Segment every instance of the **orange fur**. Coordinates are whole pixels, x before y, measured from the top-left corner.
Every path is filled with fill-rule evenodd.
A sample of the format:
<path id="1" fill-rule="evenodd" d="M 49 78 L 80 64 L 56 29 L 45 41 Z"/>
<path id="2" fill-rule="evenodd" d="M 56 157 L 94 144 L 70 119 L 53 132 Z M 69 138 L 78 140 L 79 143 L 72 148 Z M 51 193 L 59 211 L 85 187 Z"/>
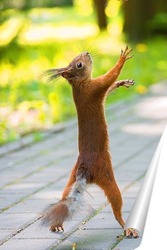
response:
<path id="1" fill-rule="evenodd" d="M 92 59 L 88 52 L 84 52 L 75 58 L 73 60 L 66 68 L 48 70 L 48 74 L 52 73 L 55 76 L 62 76 L 69 82 L 72 87 L 73 93 L 73 97 L 76 107 L 78 118 L 79 139 L 78 137 L 79 155 L 77 161 L 71 173 L 71 175 L 63 193 L 62 200 L 49 211 L 45 218 L 51 225 L 51 231 L 59 230 L 59 229 L 63 230 L 63 221 L 66 220 L 70 213 L 75 213 L 75 209 L 71 206 L 77 207 L 77 197 L 83 194 L 85 187 L 85 182 L 90 184 L 94 183 L 100 186 L 104 191 L 113 210 L 115 217 L 123 228 L 125 224 L 121 214 L 122 204 L 122 198 L 114 176 L 111 159 L 109 151 L 109 142 L 107 125 L 104 112 L 104 101 L 106 96 L 114 89 L 121 86 L 129 87 L 134 84 L 133 80 L 124 80 L 116 82 L 117 79 L 124 64 L 127 60 L 131 58 L 130 54 L 131 50 L 126 47 L 124 51 L 122 51 L 119 59 L 114 67 L 105 74 L 93 79 L 91 75 L 92 67 Z M 58 219 L 59 216 L 62 219 Z"/>

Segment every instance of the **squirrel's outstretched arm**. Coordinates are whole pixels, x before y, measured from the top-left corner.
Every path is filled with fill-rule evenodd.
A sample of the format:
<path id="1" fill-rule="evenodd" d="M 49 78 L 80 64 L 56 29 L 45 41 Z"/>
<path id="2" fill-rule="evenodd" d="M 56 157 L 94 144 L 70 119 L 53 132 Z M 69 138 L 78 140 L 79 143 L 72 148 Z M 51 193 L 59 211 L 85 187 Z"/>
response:
<path id="1" fill-rule="evenodd" d="M 114 84 L 118 77 L 122 68 L 127 60 L 133 57 L 129 55 L 131 53 L 132 49 L 129 49 L 127 45 L 125 49 L 126 50 L 121 50 L 121 54 L 119 59 L 114 67 L 111 69 L 105 74 L 101 76 L 94 79 L 92 79 L 94 85 L 97 91 L 103 91 L 107 92 L 112 85 Z M 116 88 L 116 87 L 117 86 L 113 87 Z"/>

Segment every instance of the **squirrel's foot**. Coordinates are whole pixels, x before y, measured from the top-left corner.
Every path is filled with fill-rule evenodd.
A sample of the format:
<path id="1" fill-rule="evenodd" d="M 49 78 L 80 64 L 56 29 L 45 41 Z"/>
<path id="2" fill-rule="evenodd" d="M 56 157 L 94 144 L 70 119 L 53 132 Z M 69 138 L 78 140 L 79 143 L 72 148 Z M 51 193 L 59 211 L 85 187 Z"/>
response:
<path id="1" fill-rule="evenodd" d="M 131 228 L 128 228 L 124 230 L 124 234 L 126 237 L 130 237 L 137 238 L 139 237 L 138 233 L 135 229 Z"/>
<path id="2" fill-rule="evenodd" d="M 50 231 L 55 232 L 59 232 L 60 233 L 64 232 L 64 230 L 63 225 L 51 225 L 50 230 Z"/>
<path id="3" fill-rule="evenodd" d="M 133 57 L 132 55 L 128 55 L 132 52 L 133 49 L 131 48 L 130 50 L 128 46 L 126 46 L 125 50 L 121 50 L 121 56 L 120 57 L 125 61 Z"/>

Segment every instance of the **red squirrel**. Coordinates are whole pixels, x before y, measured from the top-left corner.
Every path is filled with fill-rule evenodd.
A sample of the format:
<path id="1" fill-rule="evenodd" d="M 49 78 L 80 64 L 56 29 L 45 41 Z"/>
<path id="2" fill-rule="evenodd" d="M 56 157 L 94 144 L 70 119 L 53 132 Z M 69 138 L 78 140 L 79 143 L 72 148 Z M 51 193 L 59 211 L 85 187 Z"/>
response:
<path id="1" fill-rule="evenodd" d="M 125 223 L 122 217 L 122 199 L 120 191 L 115 180 L 113 170 L 109 148 L 109 143 L 108 130 L 104 112 L 104 102 L 108 93 L 121 86 L 129 87 L 134 84 L 134 80 L 126 80 L 116 81 L 125 62 L 132 57 L 130 54 L 132 50 L 127 46 L 124 51 L 122 49 L 119 59 L 114 67 L 105 74 L 96 78 L 92 78 L 92 60 L 91 56 L 88 52 L 84 52 L 74 58 L 68 66 L 64 68 L 46 70 L 46 74 L 50 76 L 50 81 L 59 76 L 61 76 L 66 79 L 72 87 L 73 97 L 76 107 L 78 119 L 79 139 L 78 137 L 79 154 L 78 158 L 71 172 L 70 177 L 62 195 L 62 199 L 57 203 L 51 206 L 51 208 L 46 211 L 44 218 L 44 223 L 50 224 L 50 231 L 64 231 L 63 222 L 72 217 L 79 208 L 84 193 L 86 189 L 87 184 L 97 184 L 104 192 L 113 210 L 116 219 L 122 227 L 126 236 L 138 237 L 138 233 L 133 229 L 124 229 Z"/>

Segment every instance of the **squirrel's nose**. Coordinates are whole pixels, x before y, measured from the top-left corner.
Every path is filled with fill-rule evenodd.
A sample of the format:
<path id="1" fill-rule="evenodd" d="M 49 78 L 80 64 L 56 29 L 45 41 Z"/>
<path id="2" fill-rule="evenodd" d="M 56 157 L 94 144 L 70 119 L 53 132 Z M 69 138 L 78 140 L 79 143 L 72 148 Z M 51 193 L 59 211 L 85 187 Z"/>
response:
<path id="1" fill-rule="evenodd" d="M 88 55 L 90 55 L 89 52 L 84 52 L 83 54 L 87 56 Z"/>

